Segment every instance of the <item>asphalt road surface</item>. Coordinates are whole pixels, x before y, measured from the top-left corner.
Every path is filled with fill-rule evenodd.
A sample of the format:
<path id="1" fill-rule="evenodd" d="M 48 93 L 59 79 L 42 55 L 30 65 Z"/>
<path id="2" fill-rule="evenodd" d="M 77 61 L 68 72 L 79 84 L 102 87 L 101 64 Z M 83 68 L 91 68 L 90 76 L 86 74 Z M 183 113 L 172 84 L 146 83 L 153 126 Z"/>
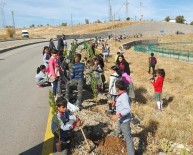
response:
<path id="1" fill-rule="evenodd" d="M 35 42 L 48 41 L 49 43 L 49 39 L 23 39 L 25 40 L 20 40 L 6 41 L 0 42 L 0 50 L 2 50 L 2 49 L 16 46 L 26 44 Z"/>
<path id="2" fill-rule="evenodd" d="M 0 155 L 16 155 L 20 154 L 25 155 L 37 155 L 41 154 L 44 137 L 49 111 L 48 95 L 48 91 L 52 87 L 42 88 L 37 88 L 35 84 L 35 76 L 37 67 L 42 64 L 42 48 L 49 43 L 42 43 L 40 44 L 32 45 L 10 51 L 0 54 L 0 115 Z"/>

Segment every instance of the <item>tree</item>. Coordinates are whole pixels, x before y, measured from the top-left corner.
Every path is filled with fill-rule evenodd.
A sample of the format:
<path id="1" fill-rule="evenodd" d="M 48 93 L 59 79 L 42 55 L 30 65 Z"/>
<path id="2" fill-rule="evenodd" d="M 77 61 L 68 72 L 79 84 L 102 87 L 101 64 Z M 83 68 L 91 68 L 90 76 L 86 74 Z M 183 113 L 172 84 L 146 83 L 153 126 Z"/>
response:
<path id="1" fill-rule="evenodd" d="M 165 19 L 166 22 L 169 22 L 170 21 L 170 17 L 168 15 Z"/>
<path id="2" fill-rule="evenodd" d="M 184 24 L 185 18 L 184 20 L 184 16 L 178 16 L 175 18 L 176 22 L 176 23 L 180 23 Z"/>
<path id="3" fill-rule="evenodd" d="M 89 24 L 89 20 L 87 19 L 85 19 L 85 23 L 88 24 Z"/>
<path id="4" fill-rule="evenodd" d="M 67 23 L 62 23 L 61 26 L 67 26 Z"/>
<path id="5" fill-rule="evenodd" d="M 193 25 L 193 21 L 189 24 L 192 25 Z"/>
<path id="6" fill-rule="evenodd" d="M 35 27 L 35 24 L 32 24 L 30 27 L 30 28 Z"/>
<path id="7" fill-rule="evenodd" d="M 130 21 L 130 17 L 127 17 L 126 20 L 129 21 Z"/>

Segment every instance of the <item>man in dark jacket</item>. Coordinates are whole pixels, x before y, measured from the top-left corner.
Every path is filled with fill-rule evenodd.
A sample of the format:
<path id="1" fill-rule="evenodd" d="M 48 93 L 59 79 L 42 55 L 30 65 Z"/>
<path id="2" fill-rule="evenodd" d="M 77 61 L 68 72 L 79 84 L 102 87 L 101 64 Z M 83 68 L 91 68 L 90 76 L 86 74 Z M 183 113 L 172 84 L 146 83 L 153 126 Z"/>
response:
<path id="1" fill-rule="evenodd" d="M 63 51 L 64 49 L 65 43 L 64 45 L 65 35 L 61 35 L 63 36 L 59 38 L 58 41 L 58 46 L 57 47 L 59 51 Z"/>

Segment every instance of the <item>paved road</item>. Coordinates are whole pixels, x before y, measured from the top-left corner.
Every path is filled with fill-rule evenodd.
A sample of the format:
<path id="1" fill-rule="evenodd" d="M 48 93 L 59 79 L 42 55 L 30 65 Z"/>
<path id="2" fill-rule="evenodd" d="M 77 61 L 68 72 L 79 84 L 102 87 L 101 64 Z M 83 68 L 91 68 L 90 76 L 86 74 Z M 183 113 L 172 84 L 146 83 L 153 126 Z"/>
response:
<path id="1" fill-rule="evenodd" d="M 42 64 L 42 50 L 46 43 L 39 44 L 28 46 L 0 54 L 0 114 L 0 155 L 15 155 L 19 154 L 26 155 L 37 155 L 41 154 L 42 144 L 44 137 L 48 116 L 49 111 L 48 98 L 48 91 L 51 87 L 45 88 L 37 88 L 35 84 L 35 79 L 36 69 L 38 65 Z"/>
<path id="2" fill-rule="evenodd" d="M 12 47 L 21 45 L 35 42 L 48 41 L 50 40 L 48 39 L 26 39 L 24 40 L 16 40 L 10 41 L 0 42 L 0 50 L 3 50 L 1 49 Z"/>

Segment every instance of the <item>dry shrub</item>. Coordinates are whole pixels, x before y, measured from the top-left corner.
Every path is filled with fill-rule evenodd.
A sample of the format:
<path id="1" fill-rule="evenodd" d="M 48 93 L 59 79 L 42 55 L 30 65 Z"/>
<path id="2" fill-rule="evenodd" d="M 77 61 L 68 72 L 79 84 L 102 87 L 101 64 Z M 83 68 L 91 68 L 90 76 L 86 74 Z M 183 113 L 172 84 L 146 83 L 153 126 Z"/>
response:
<path id="1" fill-rule="evenodd" d="M 9 38 L 13 38 L 15 34 L 15 29 L 13 28 L 7 28 L 6 31 L 6 33 Z"/>
<path id="2" fill-rule="evenodd" d="M 5 35 L 0 35 L 0 40 L 5 40 L 9 38 Z"/>

